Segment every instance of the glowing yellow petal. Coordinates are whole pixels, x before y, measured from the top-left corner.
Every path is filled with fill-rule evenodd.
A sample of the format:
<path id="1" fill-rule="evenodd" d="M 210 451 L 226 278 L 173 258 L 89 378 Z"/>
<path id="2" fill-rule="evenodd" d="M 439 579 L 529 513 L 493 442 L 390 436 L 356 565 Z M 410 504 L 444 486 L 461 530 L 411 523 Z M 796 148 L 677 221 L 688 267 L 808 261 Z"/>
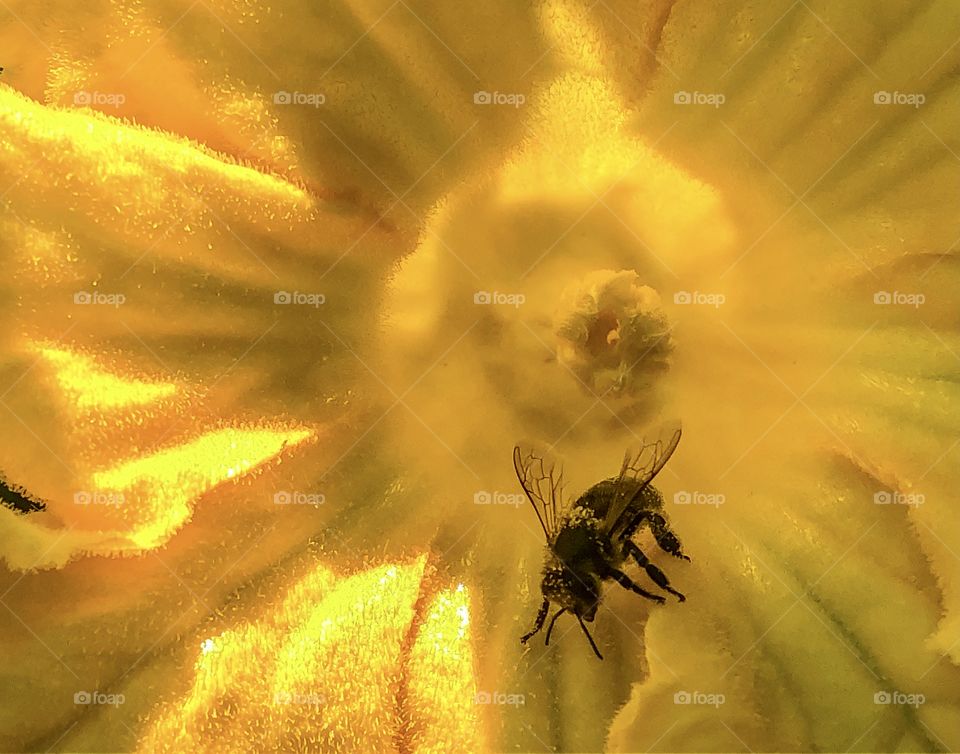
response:
<path id="1" fill-rule="evenodd" d="M 296 445 L 312 435 L 309 430 L 245 429 L 226 428 L 209 432 L 190 442 L 124 463 L 116 467 L 92 474 L 93 489 L 123 494 L 124 503 L 118 508 L 133 527 L 132 541 L 140 548 L 151 548 L 164 541 L 188 519 L 191 512 L 190 502 L 212 487 L 246 472 L 280 452 L 283 447 Z"/>
<path id="2" fill-rule="evenodd" d="M 475 751 L 480 749 L 474 703 L 473 659 L 469 644 L 468 595 L 464 587 L 436 594 L 423 618 L 417 616 L 426 559 L 422 557 L 410 564 L 382 566 L 339 580 L 320 566 L 287 591 L 280 605 L 255 622 L 243 624 L 201 641 L 191 688 L 185 697 L 162 707 L 139 743 L 141 751 L 233 751 L 306 750 L 322 752 Z M 419 633 L 408 653 L 406 647 L 412 630 Z"/>
<path id="3" fill-rule="evenodd" d="M 398 223 L 415 224 L 447 186 L 465 177 L 468 168 L 496 161 L 522 122 L 510 108 L 475 104 L 473 94 L 480 89 L 526 94 L 553 65 L 550 44 L 537 33 L 537 10 L 528 4 L 498 3 L 496 9 L 424 3 L 335 2 L 320 15 L 304 0 L 269 7 L 217 2 L 174 10 L 162 1 L 132 4 L 114 1 L 84 12 L 84 35 L 64 33 L 71 20 L 51 24 L 49 15 L 22 1 L 12 2 L 10 22 L 0 27 L 0 44 L 18 64 L 16 84 L 26 91 L 48 94 L 50 104 L 74 107 L 78 93 L 122 95 L 123 100 L 89 101 L 88 106 L 175 133 L 265 165 L 266 172 L 280 173 L 290 167 L 286 148 L 271 149 L 262 140 L 265 134 L 277 134 L 297 145 L 295 174 L 305 174 L 307 183 L 385 211 L 402 196 L 405 205 L 390 212 Z M 231 107 L 215 93 L 229 87 L 242 88 L 264 102 L 269 116 L 253 109 Z M 286 104 L 273 97 L 284 92 L 326 96 L 321 106 Z M 213 56 L 197 40 L 219 38 L 230 38 Z M 33 40 L 33 48 L 22 49 L 24 34 Z"/>
<path id="4" fill-rule="evenodd" d="M 147 404 L 172 395 L 177 391 L 177 385 L 168 382 L 123 378 L 103 370 L 93 358 L 61 348 L 41 347 L 38 351 L 54 368 L 60 386 L 78 408 L 85 410 L 109 410 Z"/>
<path id="5" fill-rule="evenodd" d="M 470 640 L 469 596 L 465 587 L 460 585 L 454 589 L 442 591 L 433 599 L 410 653 L 405 699 L 408 716 L 405 720 L 411 744 L 410 751 L 420 754 L 443 754 L 454 751 L 475 752 L 483 748 L 481 743 L 474 664 L 475 660 Z"/>
<path id="6" fill-rule="evenodd" d="M 248 186 L 279 207 L 308 206 L 309 200 L 304 190 L 277 178 L 242 165 L 225 161 L 186 139 L 131 125 L 122 125 L 110 117 L 94 111 L 54 109 L 42 106 L 6 86 L 0 86 L 0 113 L 4 122 L 17 128 L 22 141 L 11 145 L 13 154 L 30 144 L 34 150 L 51 156 L 61 155 L 72 144 L 82 143 L 91 174 L 85 176 L 82 170 L 65 177 L 72 181 L 108 178 L 119 186 L 136 184 L 139 190 L 128 195 L 142 209 L 152 208 L 161 222 L 169 194 L 166 187 L 152 180 L 141 180 L 149 164 L 165 166 L 182 177 L 196 171 L 209 175 L 210 179 L 223 185 Z"/>
<path id="7" fill-rule="evenodd" d="M 314 435 L 311 430 L 280 424 L 258 427 L 223 427 L 210 430 L 182 443 L 132 458 L 129 450 L 151 442 L 154 423 L 184 410 L 163 405 L 163 400 L 180 392 L 176 384 L 122 375 L 104 366 L 103 360 L 67 349 L 40 344 L 34 349 L 50 366 L 56 383 L 67 399 L 61 404 L 65 423 L 72 428 L 70 446 L 79 446 L 77 475 L 66 488 L 62 484 L 48 505 L 69 531 L 49 527 L 39 519 L 14 519 L 7 524 L 21 535 L 3 551 L 12 568 L 59 567 L 78 554 L 131 554 L 163 544 L 188 521 L 200 496 L 218 484 L 241 477 L 282 452 L 285 447 L 294 447 Z M 108 424 L 111 429 L 104 436 L 88 427 L 91 416 L 97 425 Z M 84 473 L 83 466 L 102 462 L 102 468 Z M 101 418 L 108 411 L 110 422 Z M 111 465 L 111 456 L 119 458 Z"/>

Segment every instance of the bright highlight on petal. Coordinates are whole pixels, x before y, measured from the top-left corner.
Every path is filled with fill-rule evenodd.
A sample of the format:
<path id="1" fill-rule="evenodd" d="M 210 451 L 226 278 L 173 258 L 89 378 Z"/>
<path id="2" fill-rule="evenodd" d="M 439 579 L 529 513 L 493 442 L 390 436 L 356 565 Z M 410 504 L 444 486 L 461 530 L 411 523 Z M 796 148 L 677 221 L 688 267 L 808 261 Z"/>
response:
<path id="1" fill-rule="evenodd" d="M 66 349 L 41 345 L 37 350 L 54 369 L 58 384 L 80 410 L 109 410 L 147 404 L 177 393 L 177 386 L 171 382 L 151 381 L 121 377 L 104 370 L 92 358 Z"/>
<path id="2" fill-rule="evenodd" d="M 410 751 L 424 754 L 435 752 L 439 754 L 454 751 L 478 751 L 481 747 L 474 670 L 474 658 L 469 635 L 469 594 L 463 584 L 454 589 L 441 591 L 434 599 L 420 628 L 420 632 L 411 650 L 409 664 L 409 678 L 406 690 L 406 701 L 411 742 Z"/>
<path id="3" fill-rule="evenodd" d="M 340 580 L 324 567 L 318 567 L 287 591 L 279 605 L 258 619 L 203 640 L 193 670 L 194 682 L 185 697 L 163 706 L 139 744 L 140 751 L 326 751 L 436 752 L 481 750 L 474 704 L 475 687 L 472 651 L 469 644 L 469 594 L 464 586 L 423 598 L 426 557 L 410 564 L 379 566 Z M 418 615 L 419 604 L 429 604 L 424 615 Z"/>
<path id="4" fill-rule="evenodd" d="M 40 342 L 31 347 L 50 368 L 56 395 L 62 394 L 54 427 L 68 436 L 68 446 L 79 448 L 76 474 L 67 485 L 61 485 L 50 498 L 48 508 L 69 531 L 32 518 L 22 520 L 11 514 L 6 528 L 18 532 L 2 555 L 14 569 L 61 567 L 76 555 L 134 554 L 163 545 L 190 520 L 199 497 L 221 483 L 244 476 L 281 453 L 313 437 L 312 430 L 275 421 L 247 427 L 222 426 L 192 431 L 193 438 L 179 443 L 173 433 L 168 446 L 162 448 L 165 433 L 177 428 L 178 417 L 194 408 L 189 401 L 168 402 L 191 394 L 188 386 L 125 374 L 101 358 Z"/>
<path id="5" fill-rule="evenodd" d="M 123 500 L 135 502 L 136 508 L 126 516 L 136 522 L 131 538 L 138 548 L 152 548 L 163 542 L 190 517 L 192 500 L 216 485 L 248 471 L 277 454 L 286 446 L 294 446 L 312 435 L 307 429 L 287 431 L 264 429 L 244 429 L 226 428 L 209 432 L 190 442 L 124 463 L 111 469 L 95 473 L 92 477 L 94 488 L 123 494 Z M 132 506 L 117 506 L 125 511 Z"/>
<path id="6" fill-rule="evenodd" d="M 12 156 L 29 142 L 39 152 L 54 156 L 70 150 L 71 146 L 81 140 L 89 161 L 77 174 L 68 176 L 70 180 L 107 179 L 123 184 L 135 180 L 140 190 L 128 195 L 137 198 L 139 207 L 160 210 L 164 205 L 164 188 L 154 180 L 141 180 L 152 165 L 164 165 L 184 177 L 194 171 L 207 174 L 221 185 L 245 186 L 254 185 L 269 199 L 284 205 L 306 205 L 309 201 L 305 192 L 297 187 L 272 176 L 206 153 L 188 140 L 136 126 L 121 126 L 114 119 L 94 111 L 62 110 L 45 107 L 7 87 L 0 87 L 0 120 L 19 131 L 23 140 L 11 145 Z"/>

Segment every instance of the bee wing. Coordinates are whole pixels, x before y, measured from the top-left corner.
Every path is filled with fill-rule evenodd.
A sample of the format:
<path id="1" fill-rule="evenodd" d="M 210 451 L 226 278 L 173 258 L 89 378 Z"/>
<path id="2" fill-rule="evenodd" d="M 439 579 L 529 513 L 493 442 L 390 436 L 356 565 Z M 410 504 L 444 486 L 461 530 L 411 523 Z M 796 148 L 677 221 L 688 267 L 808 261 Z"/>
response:
<path id="1" fill-rule="evenodd" d="M 563 476 L 562 466 L 551 459 L 542 452 L 516 446 L 513 453 L 514 464 L 517 477 L 535 511 L 548 543 L 552 543 L 559 526 L 563 507 L 562 498 Z"/>
<path id="2" fill-rule="evenodd" d="M 654 442 L 645 444 L 636 452 L 627 451 L 618 477 L 614 497 L 605 517 L 603 527 L 605 532 L 611 534 L 621 526 L 632 501 L 649 485 L 673 454 L 681 438 L 681 430 L 677 429 L 665 444 L 660 438 Z"/>

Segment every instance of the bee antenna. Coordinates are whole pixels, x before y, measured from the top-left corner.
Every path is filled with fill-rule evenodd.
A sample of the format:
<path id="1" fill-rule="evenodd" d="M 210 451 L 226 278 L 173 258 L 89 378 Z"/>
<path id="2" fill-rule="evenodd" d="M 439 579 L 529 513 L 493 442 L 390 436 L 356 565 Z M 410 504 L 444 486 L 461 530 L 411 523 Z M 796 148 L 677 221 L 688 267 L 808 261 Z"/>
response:
<path id="1" fill-rule="evenodd" d="M 594 652 L 599 659 L 603 660 L 603 657 L 589 632 L 580 615 L 578 613 L 576 616 L 580 625 L 592 648 Z"/>
<path id="2" fill-rule="evenodd" d="M 565 612 L 567 608 L 560 608 L 556 614 L 552 618 L 547 630 L 545 640 L 545 646 L 549 646 L 550 636 L 553 629 L 554 625 L 561 614 Z"/>

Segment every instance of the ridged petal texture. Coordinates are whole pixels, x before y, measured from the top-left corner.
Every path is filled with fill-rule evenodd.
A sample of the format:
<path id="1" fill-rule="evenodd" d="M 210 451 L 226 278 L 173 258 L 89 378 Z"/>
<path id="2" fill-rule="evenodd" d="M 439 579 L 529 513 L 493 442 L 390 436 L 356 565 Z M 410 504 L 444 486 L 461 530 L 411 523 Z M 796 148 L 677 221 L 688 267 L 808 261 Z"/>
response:
<path id="1" fill-rule="evenodd" d="M 331 522 L 393 483 L 356 448 L 379 415 L 382 389 L 365 368 L 390 267 L 414 248 L 425 215 L 447 188 L 497 164 L 519 123 L 512 111 L 475 105 L 476 91 L 530 89 L 553 62 L 529 7 L 457 8 L 417 2 L 286 3 L 272 6 L 214 2 L 47 4 L 14 3 L 0 13 L 0 87 L 3 301 L 1 410 L 8 429 L 0 463 L 7 498 L 46 503 L 43 511 L 22 515 L 0 506 L 5 662 L 0 749 L 131 750 L 163 738 L 170 749 L 321 746 L 307 707 L 284 706 L 256 731 L 274 689 L 311 693 L 303 684 L 331 663 L 340 667 L 331 684 L 353 672 L 355 656 L 366 655 L 384 683 L 361 694 L 321 731 L 328 750 L 355 750 L 372 730 L 404 751 L 451 751 L 456 741 L 479 748 L 466 623 L 468 592 L 450 580 L 420 593 L 417 576 L 380 611 L 381 628 L 404 646 L 380 646 L 381 633 L 359 633 L 365 615 L 345 616 L 333 634 L 320 629 L 343 605 L 380 599 L 359 574 L 396 561 L 398 569 L 429 547 L 422 537 L 395 561 L 379 546 L 363 564 L 348 560 L 356 548 L 336 539 Z M 251 677 L 245 726 L 210 728 L 202 719 L 218 716 L 210 674 L 233 686 L 241 665 Z M 225 659 L 211 653 L 196 675 L 192 719 L 160 708 L 189 689 L 201 643 L 226 632 Z M 310 571 L 346 586 L 303 592 L 322 607 L 265 604 L 262 589 L 285 595 Z M 298 630 L 305 649 L 285 660 L 248 651 L 288 630 Z M 312 564 L 289 574 L 283 567 L 323 535 L 330 549 L 309 549 Z M 240 618 L 225 606 L 250 584 Z M 96 693 L 127 695 L 120 706 L 98 705 Z M 452 711 L 466 706 L 469 725 L 453 725 Z M 75 704 L 77 694 L 91 694 L 91 705 Z"/>
<path id="2" fill-rule="evenodd" d="M 960 180 L 960 11 L 954 2 L 709 1 L 452 4 L 407 1 L 259 4 L 199 2 L 8 3 L 0 17 L 0 251 L 4 259 L 0 375 L 4 501 L 19 491 L 46 509 L 24 514 L 0 505 L 0 634 L 4 649 L 0 750 L 160 751 L 946 751 L 960 748 L 960 517 L 956 503 L 960 401 L 955 304 Z M 610 585 L 591 631 L 606 659 L 598 662 L 571 616 L 560 617 L 550 644 L 518 645 L 537 612 L 544 540 L 510 465 L 515 442 L 535 442 L 566 463 L 564 502 L 618 469 L 624 449 L 679 421 L 682 443 L 656 482 L 690 563 L 668 557 L 644 531 L 638 542 L 688 600 L 659 606 Z M 654 589 L 641 569 L 626 567 L 633 580 Z"/>
<path id="3" fill-rule="evenodd" d="M 408 564 L 379 566 L 340 581 L 324 568 L 313 570 L 276 599 L 264 616 L 200 641 L 188 693 L 159 707 L 138 747 L 143 751 L 333 750 L 395 752 L 440 752 L 478 749 L 479 722 L 475 697 L 473 662 L 467 628 L 469 624 L 468 594 L 463 586 L 438 591 L 424 580 L 424 558 Z"/>
<path id="4" fill-rule="evenodd" d="M 657 147 L 664 156 L 717 188 L 737 219 L 738 239 L 711 286 L 730 293 L 710 333 L 700 332 L 685 356 L 690 374 L 680 405 L 703 406 L 698 436 L 710 444 L 686 449 L 697 460 L 699 483 L 728 497 L 716 510 L 689 509 L 687 528 L 709 539 L 709 562 L 701 562 L 703 596 L 685 616 L 650 625 L 646 651 L 651 671 L 614 723 L 609 746 L 615 751 L 720 749 L 952 750 L 960 746 L 960 591 L 956 580 L 960 551 L 960 515 L 957 498 L 960 339 L 956 329 L 957 247 L 960 225 L 953 200 L 960 190 L 960 8 L 949 2 L 892 3 L 677 3 L 658 30 L 654 78 L 618 77 L 624 96 L 637 106 L 635 130 L 653 137 L 673 126 Z M 612 2 L 600 20 L 610 47 L 644 51 L 638 37 L 630 39 Z M 674 705 L 674 693 L 725 693 L 724 705 Z M 678 93 L 722 93 L 726 100 L 718 107 L 674 104 Z"/>
<path id="5" fill-rule="evenodd" d="M 881 11 L 861 3 L 680 3 L 663 8 L 604 2 L 589 11 L 559 4 L 550 18 L 570 68 L 531 107 L 528 137 L 494 179 L 445 203 L 436 225 L 445 245 L 427 238 L 396 283 L 392 362 L 409 382 L 438 359 L 408 404 L 462 461 L 445 479 L 453 498 L 469 500 L 470 489 L 516 491 L 503 447 L 526 435 L 548 442 L 567 460 L 568 496 L 615 472 L 624 446 L 635 443 L 645 421 L 680 418 L 685 428 L 680 448 L 660 478 L 671 520 L 693 563 L 671 560 L 648 539 L 643 546 L 688 598 L 685 604 L 653 607 L 612 585 L 593 631 L 607 658 L 597 663 L 574 621 L 561 617 L 550 648 L 535 645 L 516 673 L 490 682 L 509 691 L 528 691 L 525 709 L 503 713 L 506 739 L 523 749 L 646 751 L 837 750 L 953 750 L 960 742 L 957 566 L 960 546 L 956 501 L 958 340 L 955 329 L 958 163 L 957 7 L 949 3 L 903 4 Z M 609 348 L 595 350 L 598 368 L 617 358 L 625 337 L 613 285 L 624 268 L 658 293 L 670 325 L 671 365 L 665 374 L 655 351 L 634 366 L 621 390 L 589 382 L 579 361 L 574 372 L 553 354 L 558 318 L 567 335 L 581 316 L 583 346 L 594 344 L 599 327 Z M 509 668 L 517 636 L 531 625 L 539 603 L 537 523 L 527 509 L 490 505 L 476 560 L 521 564 L 522 596 L 506 584 L 498 594 L 508 616 L 486 649 Z M 438 475 L 450 453 L 410 421 L 399 429 Z M 503 293 L 484 306 L 471 305 L 474 291 Z M 424 352 L 422 364 L 398 356 Z M 496 557 L 511 536 L 514 550 Z M 600 721 L 613 717 L 608 738 Z"/>

